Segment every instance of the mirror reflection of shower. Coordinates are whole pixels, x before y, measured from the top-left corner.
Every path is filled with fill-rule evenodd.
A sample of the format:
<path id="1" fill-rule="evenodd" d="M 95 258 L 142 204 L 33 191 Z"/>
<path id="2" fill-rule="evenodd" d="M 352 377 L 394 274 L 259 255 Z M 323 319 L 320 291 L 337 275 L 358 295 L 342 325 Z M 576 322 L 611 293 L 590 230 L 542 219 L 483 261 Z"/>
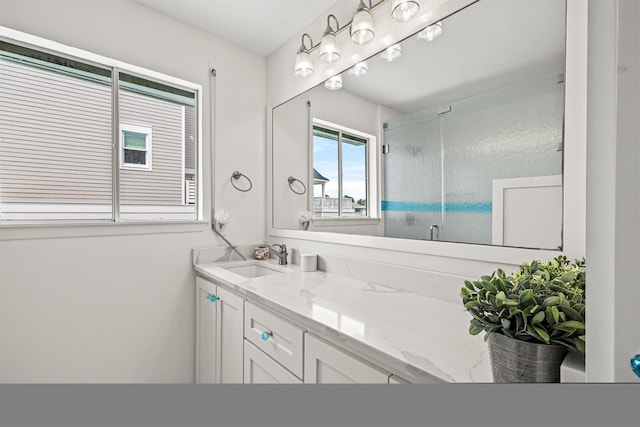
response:
<path id="1" fill-rule="evenodd" d="M 384 180 L 382 206 L 385 236 L 489 244 L 494 243 L 492 228 L 509 228 L 509 212 L 504 210 L 511 198 L 524 199 L 532 209 L 528 218 L 523 220 L 541 240 L 540 247 L 555 248 L 560 245 L 562 206 L 561 186 L 539 187 L 536 177 L 557 177 L 561 184 L 562 158 L 561 152 L 564 105 L 564 82 L 559 72 L 549 75 L 477 95 L 416 113 L 393 118 L 384 123 Z M 500 181 L 529 179 L 530 185 L 520 185 L 517 191 L 511 187 L 502 201 L 502 212 L 496 212 L 494 188 Z M 547 212 L 542 220 L 536 206 Z M 515 246 L 526 246 L 529 242 L 516 242 Z M 558 220 L 549 222 L 547 216 Z"/>

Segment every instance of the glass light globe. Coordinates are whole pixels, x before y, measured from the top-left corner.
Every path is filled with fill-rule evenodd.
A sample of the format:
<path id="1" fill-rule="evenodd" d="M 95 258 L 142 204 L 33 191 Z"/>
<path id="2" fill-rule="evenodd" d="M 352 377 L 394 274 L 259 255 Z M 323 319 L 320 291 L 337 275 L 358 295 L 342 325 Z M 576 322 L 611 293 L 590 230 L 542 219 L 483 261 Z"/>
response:
<path id="1" fill-rule="evenodd" d="M 413 18 L 418 13 L 420 6 L 417 0 L 393 0 L 391 8 L 392 8 L 392 18 L 397 21 L 402 22 L 407 21 Z"/>
<path id="2" fill-rule="evenodd" d="M 368 65 L 366 61 L 363 61 L 358 63 L 348 70 L 348 74 L 353 77 L 358 78 L 364 76 L 368 73 Z"/>
<path id="3" fill-rule="evenodd" d="M 418 33 L 417 36 L 418 40 L 432 41 L 441 36 L 443 30 L 441 21 L 427 27 Z"/>
<path id="4" fill-rule="evenodd" d="M 386 50 L 381 53 L 380 58 L 383 60 L 391 62 L 395 60 L 401 56 L 401 46 L 398 44 L 394 44 L 396 45 L 389 46 Z"/>
<path id="5" fill-rule="evenodd" d="M 336 75 L 325 81 L 324 85 L 326 89 L 333 90 L 338 90 L 342 88 L 342 79 L 341 75 Z"/>
<path id="6" fill-rule="evenodd" d="M 323 36 L 321 43 L 320 50 L 320 59 L 329 64 L 336 62 L 340 59 L 340 49 L 339 49 L 336 37 L 334 33 L 328 33 Z"/>
<path id="7" fill-rule="evenodd" d="M 365 44 L 373 40 L 375 34 L 373 24 L 373 20 L 369 10 L 368 10 L 361 1 L 361 7 L 359 7 L 357 12 L 354 17 L 351 26 L 350 33 L 352 41 L 358 45 Z"/>
<path id="8" fill-rule="evenodd" d="M 312 74 L 314 68 L 312 60 L 310 55 L 306 50 L 300 52 L 296 55 L 294 71 L 294 75 L 297 77 L 306 77 Z"/>

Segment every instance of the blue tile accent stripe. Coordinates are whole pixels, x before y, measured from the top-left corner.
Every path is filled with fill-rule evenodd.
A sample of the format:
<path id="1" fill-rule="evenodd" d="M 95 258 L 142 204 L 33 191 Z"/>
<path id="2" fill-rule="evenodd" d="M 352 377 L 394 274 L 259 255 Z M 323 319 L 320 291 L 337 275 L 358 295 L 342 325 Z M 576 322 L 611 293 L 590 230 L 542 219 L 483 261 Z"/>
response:
<path id="1" fill-rule="evenodd" d="M 441 212 L 443 207 L 442 203 L 431 203 L 409 202 L 383 200 L 381 203 L 381 207 L 382 211 L 390 211 L 423 212 Z M 444 203 L 444 212 L 461 213 L 479 213 L 486 214 L 492 212 L 492 204 L 489 202 L 477 202 L 473 203 Z"/>

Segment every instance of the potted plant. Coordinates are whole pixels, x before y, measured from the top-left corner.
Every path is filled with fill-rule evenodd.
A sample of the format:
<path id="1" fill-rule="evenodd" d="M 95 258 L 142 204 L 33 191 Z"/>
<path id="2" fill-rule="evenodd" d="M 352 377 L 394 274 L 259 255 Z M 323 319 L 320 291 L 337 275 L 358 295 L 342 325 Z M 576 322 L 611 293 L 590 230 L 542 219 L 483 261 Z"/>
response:
<path id="1" fill-rule="evenodd" d="M 494 382 L 560 382 L 560 365 L 568 351 L 585 352 L 585 260 L 568 261 L 565 256 L 558 256 L 553 261 L 545 262 L 534 261 L 521 264 L 517 270 L 509 276 L 500 268 L 490 276 L 483 276 L 477 281 L 465 281 L 465 286 L 460 291 L 465 309 L 474 317 L 470 320 L 469 333 L 474 336 L 485 330 L 485 338 L 488 342 Z"/>

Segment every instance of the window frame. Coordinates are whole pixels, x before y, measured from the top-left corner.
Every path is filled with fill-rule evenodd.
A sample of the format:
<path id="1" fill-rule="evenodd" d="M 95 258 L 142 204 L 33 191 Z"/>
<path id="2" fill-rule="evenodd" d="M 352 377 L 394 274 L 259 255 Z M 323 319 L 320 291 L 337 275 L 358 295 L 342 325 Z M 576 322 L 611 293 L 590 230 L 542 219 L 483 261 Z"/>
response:
<path id="1" fill-rule="evenodd" d="M 119 126 L 120 132 L 119 144 L 120 154 L 120 168 L 123 169 L 133 170 L 152 171 L 152 128 L 148 126 L 135 125 L 121 122 Z M 135 148 L 129 148 L 125 147 L 125 133 L 132 133 L 145 135 L 145 149 L 143 150 Z M 145 153 L 145 164 L 127 163 L 125 160 L 125 150 L 144 151 Z"/>
<path id="2" fill-rule="evenodd" d="M 313 167 L 314 163 L 313 148 L 313 140 L 316 127 L 339 133 L 338 146 L 338 154 L 339 198 L 344 196 L 343 187 L 342 166 L 342 134 L 350 135 L 357 138 L 366 140 L 365 167 L 367 204 L 366 209 L 368 214 L 360 216 L 346 216 L 342 215 L 342 204 L 338 203 L 339 210 L 338 216 L 328 217 L 314 217 L 314 222 L 317 221 L 329 223 L 352 221 L 368 222 L 370 220 L 380 219 L 380 212 L 378 204 L 380 187 L 376 177 L 379 163 L 378 150 L 378 142 L 375 135 L 339 124 L 316 118 L 313 118 L 311 128 L 311 145 L 310 150 L 311 156 L 311 175 L 310 182 L 313 183 Z M 313 191 L 310 191 L 310 206 L 313 207 L 314 197 Z"/>
<path id="3" fill-rule="evenodd" d="M 5 27 L 0 26 L 0 40 L 5 42 L 106 69 L 111 72 L 113 100 L 112 111 L 112 134 L 113 158 L 111 164 L 113 171 L 112 182 L 113 186 L 112 207 L 112 217 L 108 219 L 14 219 L 0 221 L 0 229 L 15 230 L 11 234 L 3 232 L 9 239 L 30 238 L 36 238 L 41 235 L 49 237 L 59 235 L 60 230 L 67 230 L 64 234 L 77 227 L 77 235 L 101 235 L 126 234 L 139 228 L 131 226 L 142 226 L 141 230 L 153 225 L 154 232 L 164 229 L 169 225 L 176 225 L 167 229 L 167 232 L 174 232 L 185 227 L 192 229 L 196 225 L 200 230 L 200 225 L 205 223 L 204 216 L 202 129 L 203 87 L 202 85 L 90 52 L 58 43 L 50 40 Z M 161 84 L 193 93 L 194 105 L 196 109 L 195 126 L 196 139 L 195 160 L 196 201 L 193 219 L 155 219 L 129 220 L 120 218 L 120 193 L 119 189 L 121 152 L 120 145 L 121 135 L 117 104 L 119 84 L 118 75 L 122 72 L 139 76 L 144 79 L 155 81 Z M 101 226 L 99 225 L 119 226 L 100 233 L 94 229 L 89 232 L 87 226 Z M 126 226 L 121 232 L 119 225 Z M 3 236 L 0 240 L 6 240 Z"/>

